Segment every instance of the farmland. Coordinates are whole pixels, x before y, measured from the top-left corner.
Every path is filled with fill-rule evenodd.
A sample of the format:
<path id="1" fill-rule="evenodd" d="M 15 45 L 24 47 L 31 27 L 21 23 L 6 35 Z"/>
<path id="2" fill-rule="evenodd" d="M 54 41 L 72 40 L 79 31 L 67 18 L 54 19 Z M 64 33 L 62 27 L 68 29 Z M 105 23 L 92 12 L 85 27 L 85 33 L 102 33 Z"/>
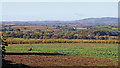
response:
<path id="1" fill-rule="evenodd" d="M 27 39 L 19 38 L 15 38 L 13 39 L 8 39 L 6 40 L 8 44 L 33 44 L 46 43 L 100 43 L 113 44 L 118 44 L 120 41 L 118 40 L 89 40 L 75 39 Z"/>
<path id="2" fill-rule="evenodd" d="M 113 44 L 97 43 L 43 43 L 39 44 L 9 44 L 9 47 L 6 47 L 6 52 L 8 55 L 6 53 L 5 57 L 5 60 L 10 61 L 12 61 L 11 64 L 18 64 L 18 66 L 28 67 L 45 66 L 117 66 L 118 64 L 118 46 L 117 44 Z M 15 53 L 20 54 L 21 52 L 21 55 L 14 55 L 16 54 L 9 55 L 9 53 Z M 30 51 L 26 51 L 30 48 L 32 48 L 32 50 Z M 3 64 L 3 66 L 9 65 L 7 64 Z"/>
<path id="3" fill-rule="evenodd" d="M 77 68 L 84 67 L 88 67 L 92 66 L 96 67 L 94 66 L 99 66 L 103 68 L 102 66 L 109 68 L 114 67 L 112 68 L 117 68 L 113 66 L 117 66 L 118 65 L 118 61 L 107 59 L 101 58 L 87 57 L 75 56 L 71 56 L 55 55 L 6 55 L 5 60 L 13 61 L 11 63 L 11 65 L 16 64 L 18 64 L 18 67 L 25 68 L 31 68 L 29 67 L 39 68 L 40 66 L 42 67 L 47 66 L 51 67 L 52 65 L 52 67 L 57 66 L 66 66 L 64 67 L 69 66 L 67 67 L 72 66 L 77 66 Z M 4 64 L 5 67 L 7 64 Z"/>
<path id="4" fill-rule="evenodd" d="M 16 23 L 17 24 L 4 24 L 2 29 L 1 30 L 2 37 L 4 40 L 4 41 L 8 43 L 8 47 L 6 47 L 5 58 L 5 60 L 10 61 L 12 62 L 9 64 L 17 65 L 15 64 L 22 65 L 20 64 L 31 66 L 75 66 L 117 66 L 118 64 L 118 44 L 120 43 L 118 35 L 120 32 L 116 29 L 118 29 L 117 26 L 113 26 L 109 25 L 105 26 L 95 26 L 75 25 L 71 23 L 67 24 L 59 23 L 58 25 L 57 23 L 51 24 L 50 23 L 38 25 L 38 24 L 31 25 L 30 23 L 25 24 L 27 23 L 20 24 Z M 2 66 L 6 66 L 6 63 L 5 65 Z"/>
<path id="5" fill-rule="evenodd" d="M 9 47 L 6 48 L 7 52 L 28 52 L 27 50 L 32 47 L 33 48 L 32 51 L 28 51 L 30 52 L 45 53 L 58 53 L 68 55 L 76 56 L 91 57 L 103 58 L 107 59 L 118 60 L 118 45 L 116 44 L 108 44 L 98 43 L 100 44 L 96 43 L 44 43 L 40 44 L 10 44 Z"/>

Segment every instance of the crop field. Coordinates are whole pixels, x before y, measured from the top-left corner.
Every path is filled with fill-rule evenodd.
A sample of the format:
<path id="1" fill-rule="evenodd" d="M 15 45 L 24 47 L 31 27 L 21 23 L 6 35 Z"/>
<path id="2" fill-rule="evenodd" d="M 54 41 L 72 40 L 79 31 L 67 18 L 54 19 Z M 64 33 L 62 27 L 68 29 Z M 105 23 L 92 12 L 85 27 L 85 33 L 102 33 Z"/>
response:
<path id="1" fill-rule="evenodd" d="M 103 58 L 105 59 L 118 60 L 118 45 L 116 44 L 111 44 L 95 43 L 43 43 L 39 44 L 9 44 L 8 48 L 7 46 L 6 48 L 7 52 L 30 52 L 45 53 L 57 53 L 66 55 L 71 56 L 77 56 L 90 57 Z M 32 50 L 30 51 L 26 51 L 30 48 L 32 48 Z"/>
<path id="2" fill-rule="evenodd" d="M 118 40 L 88 40 L 74 39 L 26 39 L 20 38 L 16 38 L 12 39 L 10 38 L 6 40 L 8 44 L 35 44 L 48 43 L 99 43 L 112 44 L 116 44 L 120 43 L 120 41 Z"/>
<path id="3" fill-rule="evenodd" d="M 21 29 L 21 31 L 29 31 L 33 30 L 33 31 L 37 29 L 44 30 L 57 30 L 56 27 L 52 27 L 40 26 L 14 26 L 11 28 L 16 29 Z M 27 29 L 24 29 L 25 28 Z"/>

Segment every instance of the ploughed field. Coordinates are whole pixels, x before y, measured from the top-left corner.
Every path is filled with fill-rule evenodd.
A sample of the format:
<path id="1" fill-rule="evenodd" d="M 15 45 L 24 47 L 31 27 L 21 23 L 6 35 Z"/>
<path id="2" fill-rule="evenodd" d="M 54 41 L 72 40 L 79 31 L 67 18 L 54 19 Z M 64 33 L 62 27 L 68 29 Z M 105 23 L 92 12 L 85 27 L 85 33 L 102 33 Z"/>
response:
<path id="1" fill-rule="evenodd" d="M 26 65 L 27 66 L 33 67 L 40 66 L 117 66 L 118 62 L 118 61 L 107 59 L 101 58 L 87 57 L 74 56 L 70 56 L 56 55 L 6 55 L 5 60 L 12 61 L 10 64 L 12 65 L 17 64 L 20 66 L 22 66 L 22 64 Z M 6 67 L 6 64 L 5 65 Z"/>
<path id="2" fill-rule="evenodd" d="M 7 55 L 5 56 L 5 60 L 13 61 L 10 63 L 14 64 L 18 64 L 20 63 L 30 66 L 117 66 L 118 60 L 118 45 L 116 44 L 111 44 L 95 43 L 43 43 L 41 44 L 9 44 L 8 48 L 7 46 L 6 48 L 7 52 L 26 53 L 42 53 L 38 55 L 32 54 L 34 55 L 26 55 L 28 54 L 22 55 Z M 30 51 L 26 51 L 30 48 L 32 48 L 32 50 Z"/>

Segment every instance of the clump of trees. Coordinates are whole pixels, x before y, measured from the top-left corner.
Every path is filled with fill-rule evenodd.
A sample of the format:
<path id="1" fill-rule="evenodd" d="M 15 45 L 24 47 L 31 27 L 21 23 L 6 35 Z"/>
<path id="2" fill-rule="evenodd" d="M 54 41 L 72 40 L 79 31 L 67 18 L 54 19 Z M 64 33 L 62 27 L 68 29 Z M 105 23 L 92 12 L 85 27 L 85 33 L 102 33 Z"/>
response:
<path id="1" fill-rule="evenodd" d="M 2 50 L 2 59 L 4 59 L 5 55 L 4 56 L 6 49 L 5 49 L 7 45 L 8 47 L 8 44 L 5 38 L 2 37 L 1 39 L 2 41 L 1 40 L 2 44 L 1 46 Z"/>
<path id="2" fill-rule="evenodd" d="M 79 30 L 72 28 L 74 27 L 66 26 L 56 26 L 56 29 L 58 30 L 50 30 L 48 31 L 47 29 L 43 30 L 38 29 L 32 30 L 31 28 L 31 31 L 26 31 L 27 30 L 25 29 L 23 29 L 21 32 L 21 29 L 15 29 L 9 28 L 11 29 L 5 29 L 7 28 L 2 29 L 3 33 L 2 31 L 2 36 L 6 38 L 17 38 L 32 39 L 87 39 L 102 40 L 107 40 L 112 39 L 109 37 L 114 36 L 118 36 L 119 32 L 117 31 L 116 31 L 105 29 L 102 30 L 102 28 L 98 28 L 100 29 L 94 27 L 90 27 L 90 28 L 86 30 L 82 30 L 78 31 Z M 115 38 L 111 38 L 113 39 L 117 39 L 117 37 Z M 24 32 L 23 30 L 24 30 L 25 30 Z"/>
<path id="3" fill-rule="evenodd" d="M 9 31 L 3 32 L 3 37 L 8 38 L 17 38 L 32 39 L 91 39 L 102 40 L 106 40 L 110 39 L 110 36 L 116 36 L 119 34 L 117 32 L 113 32 L 99 31 L 93 31 L 88 30 L 84 31 L 67 31 L 69 32 L 65 31 L 60 32 L 62 31 L 41 31 L 37 32 L 29 31 Z"/>

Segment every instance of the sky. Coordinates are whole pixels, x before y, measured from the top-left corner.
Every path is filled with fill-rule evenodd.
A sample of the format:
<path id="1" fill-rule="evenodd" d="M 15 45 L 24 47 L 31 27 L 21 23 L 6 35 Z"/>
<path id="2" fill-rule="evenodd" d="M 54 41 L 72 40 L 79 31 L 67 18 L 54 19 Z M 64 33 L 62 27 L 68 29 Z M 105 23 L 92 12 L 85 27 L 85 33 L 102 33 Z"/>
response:
<path id="1" fill-rule="evenodd" d="M 118 2 L 120 0 L 0 0 L 3 2 Z"/>
<path id="2" fill-rule="evenodd" d="M 37 21 L 54 20 L 58 20 L 67 21 L 78 20 L 86 18 L 92 18 L 109 17 L 117 17 L 118 15 L 118 3 L 116 2 L 3 2 L 2 5 L 2 20 L 5 21 Z"/>

